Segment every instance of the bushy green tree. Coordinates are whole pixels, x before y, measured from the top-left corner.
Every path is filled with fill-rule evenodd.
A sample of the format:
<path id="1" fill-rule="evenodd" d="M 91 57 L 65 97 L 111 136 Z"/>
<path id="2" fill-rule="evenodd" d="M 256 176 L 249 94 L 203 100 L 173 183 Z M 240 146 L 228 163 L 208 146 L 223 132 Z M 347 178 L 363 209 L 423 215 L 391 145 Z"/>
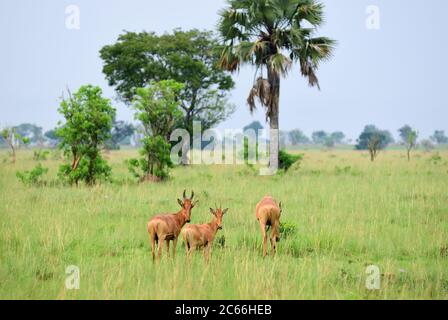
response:
<path id="1" fill-rule="evenodd" d="M 60 140 L 56 133 L 56 129 L 53 129 L 49 130 L 44 133 L 44 137 L 49 143 L 51 147 L 54 147 L 58 145 L 60 141 Z"/>
<path id="2" fill-rule="evenodd" d="M 400 137 L 406 148 L 408 161 L 410 161 L 410 156 L 411 150 L 417 146 L 417 144 L 418 132 L 408 125 L 404 126 L 398 130 L 399 132 Z"/>
<path id="3" fill-rule="evenodd" d="M 389 131 L 385 130 L 379 130 L 376 126 L 372 125 L 367 125 L 362 132 L 357 140 L 357 144 L 355 147 L 356 150 L 368 150 L 370 154 L 371 161 L 374 161 L 380 151 L 393 141 L 392 136 Z"/>
<path id="4" fill-rule="evenodd" d="M 7 127 L 8 128 L 4 128 L 1 132 L 1 137 L 6 144 L 8 145 L 11 150 L 11 162 L 14 163 L 16 162 L 16 149 L 22 144 L 26 145 L 30 143 L 30 139 L 28 137 L 24 137 L 17 132 L 15 128 L 11 128 Z"/>
<path id="5" fill-rule="evenodd" d="M 177 121 L 182 117 L 182 113 L 179 107 L 178 97 L 184 85 L 173 80 L 165 80 L 158 82 L 154 82 L 146 88 L 138 88 L 133 103 L 133 107 L 135 110 L 135 118 L 140 121 L 144 129 L 145 137 L 141 140 L 142 146 L 140 151 L 141 159 L 132 159 L 128 161 L 129 169 L 133 175 L 142 181 L 146 180 L 163 179 L 168 176 L 168 170 L 172 165 L 170 158 L 170 148 L 169 137 Z"/>
<path id="6" fill-rule="evenodd" d="M 106 142 L 106 148 L 110 150 L 119 150 L 121 144 L 129 144 L 129 141 L 135 131 L 135 129 L 133 125 L 124 121 L 118 121 L 114 120 L 113 125 L 111 131 L 111 137 Z"/>
<path id="7" fill-rule="evenodd" d="M 314 144 L 324 144 L 329 135 L 325 131 L 319 130 L 321 131 L 316 131 L 312 133 L 312 140 Z"/>
<path id="8" fill-rule="evenodd" d="M 443 130 L 435 130 L 434 134 L 430 137 L 431 140 L 438 144 L 444 144 L 448 143 L 448 138 Z"/>
<path id="9" fill-rule="evenodd" d="M 185 84 L 178 96 L 179 109 L 184 113 L 178 120 L 175 126 L 187 129 L 192 137 L 193 121 L 201 121 L 202 129 L 206 130 L 218 124 L 234 112 L 234 106 L 228 103 L 229 92 L 235 86 L 232 78 L 225 72 L 219 68 L 217 63 L 219 59 L 220 52 L 216 50 L 218 43 L 212 33 L 196 30 L 184 31 L 176 29 L 171 33 L 160 35 L 150 32 L 127 32 L 119 36 L 115 44 L 105 46 L 100 50 L 100 55 L 104 63 L 103 71 L 110 85 L 115 87 L 118 94 L 126 103 L 131 104 L 138 88 L 145 87 L 153 81 L 172 80 Z"/>
<path id="10" fill-rule="evenodd" d="M 330 136 L 331 138 L 335 144 L 341 144 L 343 143 L 345 138 L 345 134 L 343 132 L 339 131 L 332 132 Z"/>
<path id="11" fill-rule="evenodd" d="M 310 141 L 310 139 L 299 129 L 295 129 L 289 132 L 289 137 L 292 144 L 292 145 L 305 144 L 309 143 Z"/>
<path id="12" fill-rule="evenodd" d="M 111 169 L 107 163 L 102 157 L 100 151 L 106 140 L 110 138 L 110 132 L 116 111 L 111 105 L 110 101 L 102 96 L 102 91 L 100 87 L 89 85 L 85 85 L 72 95 L 69 91 L 69 98 L 63 99 L 58 110 L 65 119 L 65 122 L 57 129 L 56 133 L 60 140 L 59 146 L 63 151 L 66 157 L 70 159 L 70 163 L 62 164 L 59 171 L 59 176 L 70 183 L 78 184 L 79 181 L 83 181 L 89 185 L 93 185 L 99 179 L 107 179 L 110 175 Z"/>
<path id="13" fill-rule="evenodd" d="M 26 123 L 24 123 L 14 127 L 16 133 L 20 135 L 21 137 L 25 137 L 29 139 L 29 143 L 33 144 L 37 144 L 39 145 L 43 143 L 44 141 L 44 137 L 42 131 L 42 127 L 40 127 L 34 124 Z"/>
<path id="14" fill-rule="evenodd" d="M 433 143 L 429 139 L 425 139 L 421 141 L 421 145 L 423 148 L 425 152 L 429 152 L 435 149 L 435 147 Z"/>

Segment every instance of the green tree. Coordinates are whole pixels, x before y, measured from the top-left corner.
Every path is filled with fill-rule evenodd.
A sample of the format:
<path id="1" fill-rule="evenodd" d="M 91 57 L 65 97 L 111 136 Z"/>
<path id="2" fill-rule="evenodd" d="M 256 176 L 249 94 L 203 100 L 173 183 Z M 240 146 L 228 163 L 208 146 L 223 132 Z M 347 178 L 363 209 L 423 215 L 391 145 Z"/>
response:
<path id="1" fill-rule="evenodd" d="M 438 144 L 444 144 L 448 143 L 448 138 L 443 130 L 435 130 L 434 134 L 429 138 L 433 141 Z"/>
<path id="2" fill-rule="evenodd" d="M 60 141 L 58 136 L 57 135 L 57 131 L 56 129 L 52 129 L 50 130 L 49 130 L 44 133 L 44 136 L 53 148 L 55 146 L 60 143 L 58 142 Z"/>
<path id="3" fill-rule="evenodd" d="M 111 131 L 111 137 L 106 142 L 106 148 L 110 150 L 119 150 L 121 144 L 129 144 L 129 141 L 135 131 L 135 129 L 133 125 L 124 121 L 118 121 L 114 120 L 113 125 Z"/>
<path id="4" fill-rule="evenodd" d="M 101 49 L 100 55 L 104 63 L 103 71 L 110 85 L 115 87 L 118 94 L 126 103 L 131 104 L 137 88 L 146 87 L 151 81 L 172 80 L 185 84 L 182 90 L 177 97 L 179 106 L 183 113 L 176 126 L 187 129 L 192 137 L 193 121 L 201 121 L 202 129 L 206 130 L 226 119 L 234 112 L 234 106 L 228 103 L 228 93 L 235 86 L 232 78 L 218 67 L 219 53 L 216 49 L 218 43 L 211 32 L 204 32 L 196 30 L 183 31 L 177 29 L 172 32 L 159 36 L 152 32 L 143 32 L 139 33 L 127 32 L 119 36 L 115 44 L 106 46 Z"/>
<path id="5" fill-rule="evenodd" d="M 385 130 L 379 130 L 376 126 L 372 125 L 367 125 L 362 132 L 357 140 L 357 144 L 355 147 L 356 150 L 368 150 L 370 154 L 371 161 L 374 161 L 380 151 L 388 146 L 387 145 L 394 141 L 393 140 L 392 136 L 389 131 Z"/>
<path id="6" fill-rule="evenodd" d="M 289 137 L 292 144 L 292 145 L 305 144 L 309 143 L 310 141 L 310 139 L 299 129 L 295 129 L 289 132 Z"/>
<path id="7" fill-rule="evenodd" d="M 42 144 L 44 141 L 44 137 L 42 133 L 42 127 L 40 127 L 36 125 L 28 123 L 24 123 L 14 127 L 15 130 L 20 136 L 28 138 L 30 143 L 35 144 Z"/>
<path id="8" fill-rule="evenodd" d="M 435 149 L 435 147 L 433 143 L 429 139 L 425 139 L 421 141 L 421 145 L 423 148 L 425 152 L 429 152 Z"/>
<path id="9" fill-rule="evenodd" d="M 236 72 L 244 64 L 256 65 L 255 83 L 249 94 L 248 101 L 251 112 L 256 108 L 256 98 L 266 110 L 266 117 L 270 124 L 270 166 L 278 169 L 279 137 L 278 133 L 279 125 L 279 113 L 280 79 L 290 71 L 293 62 L 298 62 L 300 66 L 302 75 L 307 78 L 310 86 L 319 86 L 316 71 L 320 62 L 330 58 L 335 42 L 327 37 L 314 37 L 315 31 L 323 24 L 323 5 L 315 0 L 228 0 L 229 6 L 221 11 L 221 17 L 218 28 L 223 41 L 223 47 L 220 64 L 223 69 Z"/>
<path id="10" fill-rule="evenodd" d="M 58 111 L 65 119 L 65 123 L 58 128 L 56 133 L 60 140 L 59 146 L 63 150 L 66 157 L 70 158 L 71 162 L 60 166 L 59 175 L 70 183 L 78 184 L 79 181 L 84 181 L 88 185 L 93 185 L 99 179 L 107 179 L 111 173 L 111 169 L 107 163 L 102 157 L 99 149 L 104 146 L 105 141 L 110 138 L 110 132 L 116 111 L 111 105 L 110 101 L 102 96 L 102 92 L 101 88 L 90 85 L 85 85 L 72 95 L 69 91 L 69 98 L 62 100 Z"/>
<path id="11" fill-rule="evenodd" d="M 341 144 L 343 143 L 345 138 L 345 134 L 343 132 L 339 131 L 336 131 L 330 134 L 331 138 L 334 142 L 336 144 Z"/>
<path id="12" fill-rule="evenodd" d="M 404 126 L 398 130 L 400 137 L 406 148 L 408 161 L 410 161 L 410 154 L 411 150 L 417 146 L 417 144 L 418 132 L 408 125 Z"/>
<path id="13" fill-rule="evenodd" d="M 316 131 L 312 133 L 312 140 L 314 144 L 324 144 L 326 140 L 327 140 L 329 136 L 326 132 L 321 130 L 322 131 Z"/>
<path id="14" fill-rule="evenodd" d="M 164 80 L 159 82 L 154 82 L 146 88 L 138 88 L 133 103 L 133 107 L 135 110 L 135 118 L 141 122 L 145 137 L 141 140 L 142 146 L 140 153 L 142 157 L 139 159 L 132 159 L 128 162 L 131 173 L 142 181 L 151 181 L 161 179 L 168 177 L 168 169 L 173 166 L 170 157 L 170 148 L 169 137 L 177 121 L 182 117 L 182 113 L 179 107 L 179 102 L 178 98 L 185 85 L 172 80 Z"/>
<path id="15" fill-rule="evenodd" d="M 326 137 L 323 143 L 324 146 L 329 149 L 333 148 L 335 145 L 335 141 L 332 135 L 330 135 Z"/>
<path id="16" fill-rule="evenodd" d="M 30 142 L 29 138 L 21 136 L 16 130 L 15 128 L 11 128 L 7 127 L 8 128 L 4 128 L 1 132 L 1 137 L 11 150 L 11 162 L 14 163 L 16 162 L 16 149 L 19 147 L 21 143 L 25 145 L 29 144 Z"/>

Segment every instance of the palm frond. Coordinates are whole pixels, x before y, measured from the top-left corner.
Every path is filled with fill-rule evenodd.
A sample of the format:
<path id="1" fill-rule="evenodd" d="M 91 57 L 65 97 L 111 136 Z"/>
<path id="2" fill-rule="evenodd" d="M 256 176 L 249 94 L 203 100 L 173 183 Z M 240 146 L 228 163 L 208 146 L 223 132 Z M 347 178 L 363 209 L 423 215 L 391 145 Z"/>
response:
<path id="1" fill-rule="evenodd" d="M 278 74 L 283 75 L 281 76 L 286 76 L 290 69 L 291 69 L 292 63 L 291 59 L 287 57 L 280 53 L 276 53 L 278 54 L 271 55 L 268 62 L 269 68 Z"/>
<path id="2" fill-rule="evenodd" d="M 267 79 L 262 78 L 264 77 L 259 77 L 255 82 L 253 86 L 250 91 L 247 102 L 252 113 L 256 108 L 256 98 L 263 107 L 269 107 L 271 99 L 271 87 Z"/>

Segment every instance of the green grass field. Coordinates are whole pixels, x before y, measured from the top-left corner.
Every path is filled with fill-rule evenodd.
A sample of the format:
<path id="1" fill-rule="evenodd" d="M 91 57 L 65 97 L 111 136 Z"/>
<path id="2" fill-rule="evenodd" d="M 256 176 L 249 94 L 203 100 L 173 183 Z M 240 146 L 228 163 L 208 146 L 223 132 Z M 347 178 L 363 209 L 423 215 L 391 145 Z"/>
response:
<path id="1" fill-rule="evenodd" d="M 19 151 L 16 165 L 0 161 L 0 299 L 327 299 L 448 299 L 448 151 L 440 151 L 441 160 L 431 160 L 433 153 L 416 152 L 410 163 L 402 150 L 381 152 L 376 162 L 371 163 L 366 153 L 351 151 L 302 151 L 305 155 L 301 167 L 282 176 L 261 177 L 245 166 L 196 166 L 174 168 L 169 182 L 137 185 L 132 182 L 123 161 L 137 153 L 131 150 L 108 153 L 105 157 L 112 163 L 114 183 L 92 187 L 68 187 L 53 183 L 60 160 L 42 161 L 43 166 L 51 168 L 46 177 L 50 183 L 44 187 L 24 187 L 15 176 L 16 171 L 35 167 L 31 151 Z M 151 260 L 149 241 L 146 231 L 146 222 L 154 213 L 178 211 L 177 199 L 184 189 L 194 189 L 200 202 L 192 212 L 192 223 L 208 222 L 211 217 L 208 208 L 216 203 L 231 208 L 224 218 L 224 228 L 217 235 L 225 235 L 225 247 L 213 247 L 211 262 L 207 265 L 199 252 L 189 263 L 185 258 L 183 243 L 179 240 L 176 259 L 165 259 L 154 265 Z M 283 202 L 282 221 L 297 225 L 297 231 L 280 241 L 278 256 L 263 258 L 261 252 L 261 237 L 254 210 L 256 203 L 266 193 Z M 381 272 L 381 290 L 366 290 L 367 265 L 377 265 Z M 65 286 L 67 265 L 77 265 L 80 269 L 80 290 L 67 290 Z M 6 159 L 6 151 L 1 151 L 0 159 Z"/>

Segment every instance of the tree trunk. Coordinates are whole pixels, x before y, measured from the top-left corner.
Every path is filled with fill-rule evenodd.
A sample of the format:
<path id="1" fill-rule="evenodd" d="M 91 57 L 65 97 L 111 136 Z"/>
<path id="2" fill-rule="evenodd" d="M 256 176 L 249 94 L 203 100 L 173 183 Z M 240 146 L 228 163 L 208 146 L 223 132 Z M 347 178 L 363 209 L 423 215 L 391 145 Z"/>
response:
<path id="1" fill-rule="evenodd" d="M 271 97 L 269 114 L 270 126 L 270 162 L 269 160 L 271 170 L 277 170 L 279 166 L 279 108 L 280 86 L 280 78 L 278 74 L 272 70 L 268 70 L 268 80 L 270 84 L 271 88 Z"/>

